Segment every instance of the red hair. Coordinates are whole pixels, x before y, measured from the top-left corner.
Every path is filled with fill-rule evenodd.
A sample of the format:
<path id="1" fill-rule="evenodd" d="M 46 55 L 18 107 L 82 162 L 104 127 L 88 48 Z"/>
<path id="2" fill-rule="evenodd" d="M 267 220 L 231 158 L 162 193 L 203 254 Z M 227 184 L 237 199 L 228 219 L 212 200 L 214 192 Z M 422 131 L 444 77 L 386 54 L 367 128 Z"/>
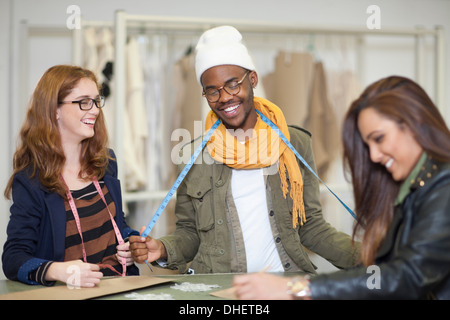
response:
<path id="1" fill-rule="evenodd" d="M 60 178 L 65 161 L 65 157 L 57 124 L 56 111 L 60 106 L 57 101 L 63 101 L 81 79 L 87 78 L 98 84 L 97 78 L 92 71 L 77 66 L 63 65 L 58 65 L 52 67 L 45 72 L 38 83 L 31 98 L 25 121 L 20 131 L 20 141 L 13 158 L 13 173 L 10 178 L 4 193 L 6 198 L 10 198 L 15 174 L 26 169 L 32 179 L 37 174 L 41 183 L 48 189 L 65 197 L 65 187 Z M 108 137 L 103 113 L 101 109 L 94 126 L 95 135 L 82 141 L 82 151 L 80 157 L 81 168 L 80 177 L 84 178 L 103 177 L 110 159 L 107 147 Z"/>

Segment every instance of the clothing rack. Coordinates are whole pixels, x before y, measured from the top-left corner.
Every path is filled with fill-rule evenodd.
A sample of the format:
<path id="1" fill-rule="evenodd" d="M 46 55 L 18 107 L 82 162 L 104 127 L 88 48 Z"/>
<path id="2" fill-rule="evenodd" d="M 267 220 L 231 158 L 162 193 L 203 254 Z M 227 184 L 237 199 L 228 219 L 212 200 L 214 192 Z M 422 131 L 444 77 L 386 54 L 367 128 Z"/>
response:
<path id="1" fill-rule="evenodd" d="M 82 28 L 90 26 L 107 27 L 114 28 L 115 36 L 115 86 L 116 90 L 115 101 L 115 117 L 116 125 L 113 133 L 116 143 L 114 148 L 118 157 L 118 168 L 123 168 L 123 160 L 122 127 L 116 123 L 123 117 L 126 95 L 125 89 L 126 85 L 125 47 L 128 33 L 132 31 L 152 30 L 156 32 L 170 32 L 178 34 L 199 35 L 204 31 L 215 26 L 227 24 L 234 26 L 244 33 L 278 35 L 287 37 L 304 34 L 331 35 L 349 35 L 357 37 L 360 45 L 358 51 L 358 71 L 360 75 L 364 74 L 364 66 L 361 58 L 364 54 L 364 37 L 391 36 L 405 36 L 415 38 L 415 80 L 420 83 L 424 76 L 425 59 L 424 54 L 425 38 L 430 37 L 434 38 L 434 73 L 435 89 L 433 93 L 435 102 L 444 115 L 445 95 L 445 46 L 444 31 L 442 27 L 438 26 L 434 29 L 416 28 L 412 29 L 386 28 L 379 30 L 370 30 L 366 28 L 339 28 L 320 26 L 311 26 L 243 20 L 191 18 L 187 17 L 172 17 L 130 14 L 118 9 L 114 22 L 108 21 L 92 21 L 82 20 Z M 28 37 L 38 34 L 67 34 L 67 29 L 60 27 L 28 24 L 26 20 L 21 22 L 21 48 L 27 48 Z M 125 192 L 123 196 L 124 202 L 157 199 L 163 199 L 166 194 L 165 190 L 158 191 Z M 74 29 L 72 34 L 73 64 L 81 64 L 82 29 Z M 20 70 L 21 78 L 26 78 L 26 66 L 24 65 Z M 119 179 L 123 179 L 123 170 L 119 170 Z M 24 55 L 22 60 L 26 60 Z"/>
<path id="2" fill-rule="evenodd" d="M 292 39 L 299 35 L 320 35 L 353 36 L 357 41 L 356 57 L 357 65 L 356 69 L 362 80 L 365 70 L 365 65 L 362 59 L 366 53 L 366 39 L 379 36 L 406 37 L 414 39 L 414 79 L 420 83 L 425 79 L 426 58 L 430 49 L 429 38 L 434 40 L 432 46 L 434 65 L 430 66 L 433 72 L 434 92 L 430 92 L 441 112 L 445 115 L 444 109 L 445 103 L 445 46 L 444 31 L 442 27 L 437 27 L 433 29 L 415 28 L 409 29 L 383 28 L 379 30 L 371 30 L 364 28 L 347 28 L 319 26 L 311 26 L 241 20 L 189 18 L 136 15 L 117 10 L 114 21 L 89 21 L 81 19 L 81 29 L 68 30 L 65 26 L 43 25 L 30 24 L 26 21 L 21 22 L 19 32 L 19 63 L 15 63 L 13 67 L 17 74 L 17 84 L 28 79 L 28 46 L 30 38 L 34 36 L 56 35 L 72 36 L 72 63 L 81 65 L 82 49 L 82 31 L 84 27 L 108 27 L 114 30 L 115 36 L 115 92 L 114 107 L 115 130 L 111 133 L 114 137 L 114 147 L 117 157 L 120 178 L 124 187 L 124 157 L 123 128 L 119 125 L 126 105 L 126 75 L 125 46 L 128 35 L 144 31 L 149 33 L 170 34 L 182 37 L 188 35 L 192 40 L 194 34 L 197 38 L 204 31 L 214 26 L 229 24 L 235 26 L 244 34 L 265 35 L 273 35 Z M 167 190 L 150 190 L 135 192 L 123 192 L 124 210 L 129 202 L 161 201 L 167 194 Z M 11 115 L 12 129 L 18 132 L 20 120 L 26 101 L 18 86 L 13 86 Z M 347 233 L 351 233 L 353 220 L 346 212 L 336 215 L 337 211 L 325 209 L 329 204 L 324 202 L 324 212 L 333 212 L 328 218 L 331 224 Z M 332 189 L 341 196 L 344 202 L 350 203 L 353 199 L 349 185 L 342 184 L 332 185 Z M 140 221 L 137 227 L 149 221 L 147 215 L 153 213 L 146 210 L 144 221 Z M 328 192 L 321 184 L 321 192 Z M 13 142 L 9 147 L 14 150 Z M 165 234 L 164 230 L 158 232 Z"/>
<path id="3" fill-rule="evenodd" d="M 82 65 L 82 50 L 83 36 L 82 32 L 83 28 L 90 27 L 106 27 L 113 28 L 114 26 L 113 22 L 108 21 L 86 20 L 81 19 L 82 28 L 74 28 L 72 36 L 72 61 L 74 65 Z"/>
<path id="4" fill-rule="evenodd" d="M 116 143 L 115 150 L 118 156 L 118 166 L 122 169 L 123 153 L 123 146 L 120 142 L 123 135 L 122 127 L 116 123 L 123 118 L 126 101 L 126 69 L 125 50 L 128 32 L 132 30 L 151 30 L 161 32 L 172 32 L 182 34 L 200 34 L 204 31 L 215 26 L 224 25 L 232 25 L 243 33 L 266 34 L 293 36 L 302 34 L 333 35 L 348 35 L 357 37 L 359 41 L 358 59 L 359 63 L 358 68 L 359 73 L 365 72 L 361 57 L 364 53 L 363 44 L 365 36 L 406 36 L 415 38 L 415 77 L 419 84 L 424 76 L 423 72 L 425 63 L 424 55 L 425 37 L 434 37 L 434 59 L 435 87 L 434 98 L 440 109 L 444 107 L 445 44 L 443 28 L 439 26 L 432 30 L 423 28 L 407 29 L 384 28 L 380 30 L 370 30 L 366 28 L 313 27 L 301 25 L 240 20 L 192 18 L 186 17 L 171 17 L 130 14 L 118 9 L 115 15 L 114 27 L 115 33 L 115 86 L 116 90 L 115 99 L 115 114 L 116 124 L 114 133 Z M 143 191 L 141 192 L 125 192 L 123 196 L 124 202 L 157 199 L 163 199 L 167 191 Z M 119 179 L 123 177 L 123 170 L 119 170 Z"/>

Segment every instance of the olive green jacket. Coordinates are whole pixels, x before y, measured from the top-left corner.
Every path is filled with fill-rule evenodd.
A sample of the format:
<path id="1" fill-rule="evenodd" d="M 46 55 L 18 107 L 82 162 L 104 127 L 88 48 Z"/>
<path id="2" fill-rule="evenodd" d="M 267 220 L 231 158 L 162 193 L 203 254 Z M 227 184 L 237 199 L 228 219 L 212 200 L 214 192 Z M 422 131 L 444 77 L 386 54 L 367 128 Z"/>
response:
<path id="1" fill-rule="evenodd" d="M 168 254 L 167 268 L 178 269 L 180 273 L 187 272 L 188 262 L 192 262 L 189 267 L 197 273 L 215 273 L 246 272 L 246 263 L 239 223 L 235 221 L 236 211 L 231 194 L 231 182 L 232 168 L 212 160 L 205 148 L 178 189 L 175 212 L 177 219 L 175 232 L 160 239 L 165 246 Z M 302 271 L 314 274 L 316 268 L 310 260 L 304 247 L 320 255 L 339 268 L 353 267 L 358 261 L 359 253 L 359 245 L 353 246 L 350 236 L 336 230 L 323 219 L 320 201 L 319 181 L 298 159 L 304 184 L 304 199 L 306 215 L 306 223 L 297 230 L 292 227 L 292 200 L 289 195 L 285 198 L 280 187 L 281 182 L 277 169 L 266 176 L 266 186 L 269 212 L 268 212 L 276 245 L 286 272 L 293 271 Z M 289 127 L 291 143 L 310 165 L 315 170 L 310 133 L 297 127 Z M 201 140 L 197 139 L 182 149 L 180 155 L 191 155 Z M 185 166 L 181 164 L 180 171 Z"/>

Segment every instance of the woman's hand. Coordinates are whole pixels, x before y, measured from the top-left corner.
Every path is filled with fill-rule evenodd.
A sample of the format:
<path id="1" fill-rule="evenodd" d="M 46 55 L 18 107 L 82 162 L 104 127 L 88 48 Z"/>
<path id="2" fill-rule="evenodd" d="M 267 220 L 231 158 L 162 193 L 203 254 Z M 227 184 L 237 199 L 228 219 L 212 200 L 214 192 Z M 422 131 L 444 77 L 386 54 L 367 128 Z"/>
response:
<path id="1" fill-rule="evenodd" d="M 247 300 L 292 300 L 293 298 L 288 292 L 288 285 L 289 279 L 284 277 L 273 275 L 266 273 L 255 273 L 251 274 L 239 275 L 234 277 L 233 282 L 235 293 L 238 299 Z"/>
<path id="2" fill-rule="evenodd" d="M 45 280 L 50 281 L 60 281 L 76 287 L 93 287 L 100 282 L 100 280 L 103 276 L 98 265 L 94 264 L 86 263 L 80 260 L 72 260 L 74 261 L 60 262 L 54 262 L 50 265 L 46 274 Z"/>
<path id="3" fill-rule="evenodd" d="M 130 249 L 130 244 L 129 242 L 125 242 L 124 244 L 116 246 L 117 250 L 117 251 L 116 255 L 117 259 L 121 264 L 124 257 L 126 260 L 126 266 L 129 266 L 134 264 L 134 260 L 132 256 L 129 247 Z"/>

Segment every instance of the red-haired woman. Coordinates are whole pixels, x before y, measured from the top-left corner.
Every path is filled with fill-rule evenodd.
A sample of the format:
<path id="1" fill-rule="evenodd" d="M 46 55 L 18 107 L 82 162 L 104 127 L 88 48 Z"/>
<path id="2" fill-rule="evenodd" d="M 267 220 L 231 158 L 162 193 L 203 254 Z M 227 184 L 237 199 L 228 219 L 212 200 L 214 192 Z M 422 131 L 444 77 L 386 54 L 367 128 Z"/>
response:
<path id="1" fill-rule="evenodd" d="M 104 99 L 100 95 L 96 76 L 90 71 L 76 66 L 58 65 L 47 70 L 38 83 L 32 96 L 26 118 L 20 133 L 20 143 L 13 157 L 13 173 L 5 190 L 5 196 L 13 200 L 7 231 L 8 237 L 4 247 L 2 259 L 4 273 L 10 279 L 30 284 L 53 285 L 56 280 L 84 287 L 94 287 L 103 275 L 138 274 L 138 269 L 133 263 L 128 250 L 129 244 L 122 240 L 130 235 L 138 233 L 127 226 L 123 215 L 120 184 L 117 178 L 117 164 L 112 150 L 107 147 L 108 137 L 103 113 Z"/>
<path id="2" fill-rule="evenodd" d="M 343 127 L 344 159 L 351 173 L 357 218 L 354 234 L 359 230 L 363 231 L 361 254 L 362 265 L 357 268 L 320 275 L 309 280 L 305 278 L 288 279 L 267 275 L 248 275 L 235 277 L 236 294 L 242 299 L 276 298 L 283 299 L 295 298 L 318 299 L 450 299 L 450 132 L 438 110 L 423 89 L 414 82 L 404 77 L 393 76 L 380 80 L 369 86 L 351 106 L 346 115 Z"/>

